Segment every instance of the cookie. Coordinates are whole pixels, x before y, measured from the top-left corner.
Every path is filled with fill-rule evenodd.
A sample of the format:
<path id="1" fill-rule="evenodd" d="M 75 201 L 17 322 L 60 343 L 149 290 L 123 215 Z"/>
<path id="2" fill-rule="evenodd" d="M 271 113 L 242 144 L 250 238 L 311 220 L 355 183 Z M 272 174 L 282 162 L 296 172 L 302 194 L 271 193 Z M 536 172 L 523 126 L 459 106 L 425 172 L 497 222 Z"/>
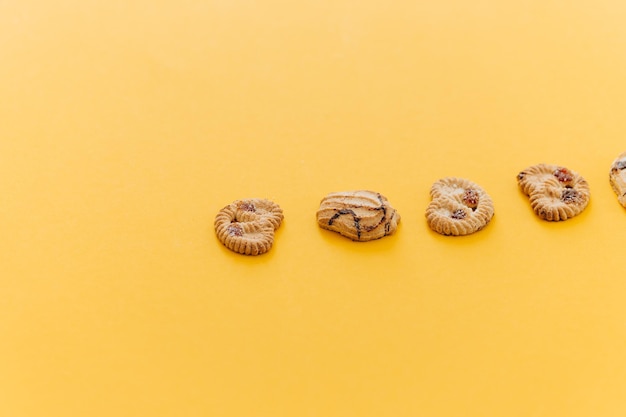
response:
<path id="1" fill-rule="evenodd" d="M 390 204 L 386 197 L 376 192 L 364 190 L 331 193 L 322 199 L 317 215 L 317 222 L 321 228 L 333 231 L 355 241 L 368 241 L 378 239 L 394 233 L 400 220 L 400 215 Z"/>
<path id="2" fill-rule="evenodd" d="M 609 175 L 610 183 L 612 187 L 618 198 L 619 203 L 626 208 L 626 152 L 623 152 L 618 158 L 613 161 Z"/>
<path id="3" fill-rule="evenodd" d="M 246 255 L 260 255 L 270 250 L 274 241 L 274 233 L 279 227 L 283 219 L 283 211 L 277 204 L 265 199 L 246 199 L 235 201 L 218 212 L 214 224 L 216 234 L 219 240 L 229 249 L 235 252 Z"/>
<path id="4" fill-rule="evenodd" d="M 445 235 L 459 236 L 471 234 L 484 228 L 490 221 L 494 214 L 494 206 L 491 197 L 478 185 L 466 179 L 448 177 L 436 181 L 432 186 L 430 192 L 432 199 L 426 210 L 427 224 L 436 232 Z"/>
<path id="5" fill-rule="evenodd" d="M 548 221 L 564 221 L 581 213 L 586 207 L 590 198 L 590 190 L 587 182 L 581 175 L 562 166 L 543 164 L 539 164 L 530 167 L 520 172 L 517 177 L 518 183 L 522 191 L 529 196 L 531 206 L 534 212 L 541 218 Z"/>

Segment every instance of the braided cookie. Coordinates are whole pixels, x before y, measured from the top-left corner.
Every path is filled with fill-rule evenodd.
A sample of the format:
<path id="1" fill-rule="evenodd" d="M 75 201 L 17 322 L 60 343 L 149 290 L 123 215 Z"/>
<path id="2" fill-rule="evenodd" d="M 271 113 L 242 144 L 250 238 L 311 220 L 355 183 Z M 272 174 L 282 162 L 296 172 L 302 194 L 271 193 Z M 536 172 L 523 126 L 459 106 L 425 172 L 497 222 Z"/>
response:
<path id="1" fill-rule="evenodd" d="M 535 213 L 541 218 L 548 221 L 564 221 L 581 213 L 588 204 L 590 197 L 590 192 L 588 184 L 584 178 L 577 173 L 566 168 L 554 165 L 544 164 L 538 164 L 524 170 L 518 174 L 517 179 L 521 189 L 529 197 L 531 206 Z"/>
<path id="2" fill-rule="evenodd" d="M 400 215 L 389 203 L 387 199 L 379 193 L 371 191 L 360 190 L 356 191 L 337 192 L 328 194 L 321 202 L 317 215 L 318 224 L 321 228 L 334 231 L 350 239 L 357 241 L 368 241 L 378 239 L 394 233 L 400 220 Z"/>
<path id="3" fill-rule="evenodd" d="M 260 199 L 248 199 L 244 200 L 238 200 L 225 207 L 217 214 L 214 224 L 215 230 L 219 240 L 229 249 L 240 254 L 251 255 L 260 255 L 270 250 L 274 240 L 274 232 L 280 225 L 283 219 L 282 209 L 276 204 L 268 200 Z"/>
<path id="4" fill-rule="evenodd" d="M 610 174 L 610 183 L 615 193 L 617 194 L 619 203 L 626 208 L 626 152 L 623 152 L 612 164 Z"/>
<path id="5" fill-rule="evenodd" d="M 492 199 L 480 186 L 466 179 L 448 177 L 436 181 L 432 186 L 430 192 L 432 199 L 426 211 L 427 222 L 433 230 L 440 234 L 458 236 L 470 234 L 480 230 L 486 226 L 494 215 L 494 207 Z"/>

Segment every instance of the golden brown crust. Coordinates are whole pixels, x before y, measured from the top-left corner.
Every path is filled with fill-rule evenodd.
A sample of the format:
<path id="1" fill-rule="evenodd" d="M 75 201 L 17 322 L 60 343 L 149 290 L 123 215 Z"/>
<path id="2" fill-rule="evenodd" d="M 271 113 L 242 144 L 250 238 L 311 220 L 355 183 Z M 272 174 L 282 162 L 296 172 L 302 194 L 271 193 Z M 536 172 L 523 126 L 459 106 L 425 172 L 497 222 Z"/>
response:
<path id="1" fill-rule="evenodd" d="M 274 232 L 280 225 L 283 219 L 282 209 L 275 203 L 262 199 L 247 199 L 235 201 L 218 212 L 214 224 L 217 237 L 226 247 L 235 252 L 247 255 L 260 255 L 270 250 L 274 240 Z"/>
<path id="2" fill-rule="evenodd" d="M 436 181 L 432 186 L 430 191 L 432 199 L 426 211 L 427 222 L 432 229 L 440 234 L 458 236 L 470 234 L 480 230 L 486 226 L 494 215 L 494 206 L 491 197 L 478 185 L 468 180 L 460 178 L 448 177 Z"/>
<path id="3" fill-rule="evenodd" d="M 622 206 L 626 207 L 626 152 L 621 154 L 613 161 L 609 175 L 610 185 L 611 183 L 612 188 L 616 194 L 619 202 Z"/>
<path id="4" fill-rule="evenodd" d="M 527 168 L 519 173 L 517 177 L 518 183 L 523 192 L 529 196 L 531 206 L 534 212 L 541 218 L 548 221 L 564 221 L 581 213 L 586 207 L 590 198 L 590 190 L 587 182 L 581 175 L 562 166 L 546 164 L 539 164 Z"/>
<path id="5" fill-rule="evenodd" d="M 381 238 L 394 233 L 400 220 L 400 215 L 389 203 L 386 197 L 376 192 L 364 190 L 331 193 L 322 199 L 317 215 L 318 225 L 322 228 L 336 232 L 350 239 L 357 241 L 368 241 Z"/>

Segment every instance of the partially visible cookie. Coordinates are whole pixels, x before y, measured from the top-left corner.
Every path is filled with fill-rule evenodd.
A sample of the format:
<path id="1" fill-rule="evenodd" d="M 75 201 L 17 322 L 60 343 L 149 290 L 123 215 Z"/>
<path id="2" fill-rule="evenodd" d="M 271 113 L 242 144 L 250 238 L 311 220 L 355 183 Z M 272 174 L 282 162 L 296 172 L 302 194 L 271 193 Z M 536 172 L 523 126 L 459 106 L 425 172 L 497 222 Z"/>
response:
<path id="1" fill-rule="evenodd" d="M 626 208 L 626 152 L 624 152 L 615 159 L 612 164 L 609 179 L 612 187 L 618 198 L 619 203 Z"/>
<path id="2" fill-rule="evenodd" d="M 426 216 L 428 224 L 433 230 L 440 234 L 458 236 L 471 234 L 484 228 L 494 216 L 494 206 L 491 197 L 478 185 L 466 179 L 448 177 L 436 181 L 432 186 L 430 192 L 432 199 L 426 211 Z"/>
<path id="3" fill-rule="evenodd" d="M 283 219 L 282 209 L 275 203 L 264 199 L 247 199 L 235 201 L 218 212 L 214 224 L 217 237 L 228 249 L 241 254 L 250 255 L 260 255 L 270 250 L 273 244 L 275 231 L 280 225 Z"/>
<path id="4" fill-rule="evenodd" d="M 320 227 L 329 230 L 334 231 L 350 239 L 357 241 L 368 241 L 381 238 L 394 233 L 400 220 L 400 215 L 390 204 L 386 197 L 376 192 L 364 190 L 331 193 L 322 199 L 316 217 Z"/>
<path id="5" fill-rule="evenodd" d="M 581 175 L 562 166 L 543 164 L 539 164 L 527 168 L 519 173 L 517 177 L 518 183 L 523 192 L 529 196 L 531 206 L 534 212 L 541 218 L 548 221 L 564 221 L 581 213 L 586 207 L 590 198 L 590 190 L 587 182 Z"/>

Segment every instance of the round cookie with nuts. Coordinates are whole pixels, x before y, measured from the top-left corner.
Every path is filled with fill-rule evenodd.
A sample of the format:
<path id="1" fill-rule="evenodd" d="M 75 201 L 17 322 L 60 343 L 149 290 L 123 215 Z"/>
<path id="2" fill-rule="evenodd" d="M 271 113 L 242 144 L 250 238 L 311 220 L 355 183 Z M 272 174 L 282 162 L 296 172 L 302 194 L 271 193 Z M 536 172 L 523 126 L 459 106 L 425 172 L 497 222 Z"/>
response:
<path id="1" fill-rule="evenodd" d="M 436 232 L 445 235 L 459 236 L 471 234 L 480 230 L 488 224 L 494 215 L 494 207 L 492 199 L 480 186 L 473 182 L 462 178 L 447 177 L 436 181 L 432 186 L 430 192 L 432 199 L 426 210 L 427 224 Z"/>
<path id="2" fill-rule="evenodd" d="M 563 221 L 571 218 L 581 213 L 586 207 L 590 199 L 590 191 L 587 181 L 579 174 L 562 166 L 546 164 L 539 164 L 527 168 L 518 174 L 517 179 L 519 185 L 524 194 L 528 195 L 532 209 L 541 219 L 549 221 Z"/>

